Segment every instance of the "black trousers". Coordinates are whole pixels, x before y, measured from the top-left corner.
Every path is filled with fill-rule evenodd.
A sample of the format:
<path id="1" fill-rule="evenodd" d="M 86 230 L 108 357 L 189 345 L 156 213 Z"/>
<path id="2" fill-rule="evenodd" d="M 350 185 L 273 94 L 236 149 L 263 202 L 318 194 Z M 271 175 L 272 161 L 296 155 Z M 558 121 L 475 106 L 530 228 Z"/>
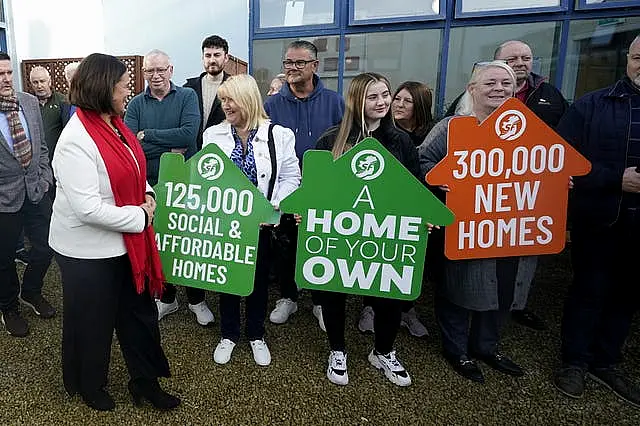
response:
<path id="1" fill-rule="evenodd" d="M 24 272 L 22 286 L 22 295 L 33 295 L 41 293 L 44 277 L 50 265 L 53 253 L 48 244 L 49 226 L 51 215 L 51 201 L 47 195 L 37 204 L 32 203 L 27 199 L 16 213 L 0 213 L 0 311 L 18 310 L 18 296 L 21 290 L 15 263 L 15 257 L 16 247 L 23 229 L 31 244 L 30 261 Z"/>
<path id="2" fill-rule="evenodd" d="M 271 256 L 271 228 L 265 228 L 260 230 L 253 292 L 245 298 L 246 331 L 246 335 L 249 340 L 263 339 L 265 332 L 264 324 L 267 312 L 269 268 Z M 221 336 L 236 343 L 240 340 L 240 309 L 241 297 L 235 295 L 220 293 L 219 300 L 219 306 L 221 321 Z"/>
<path id="3" fill-rule="evenodd" d="M 584 226 L 574 222 L 571 234 L 571 252 L 574 277 L 565 302 L 562 324 L 561 336 L 562 344 L 561 349 L 563 362 L 572 365 L 585 367 L 609 367 L 620 362 L 624 343 L 629 334 L 633 316 L 640 306 L 640 281 L 637 268 L 640 252 L 640 218 L 634 218 L 632 213 L 623 211 L 619 220 L 613 227 Z"/>
<path id="4" fill-rule="evenodd" d="M 401 301 L 401 311 L 402 313 L 406 313 L 410 311 L 415 305 L 415 301 Z M 369 306 L 373 306 L 373 297 L 372 297 L 367 296 L 363 297 L 363 307 Z"/>
<path id="5" fill-rule="evenodd" d="M 201 303 L 205 300 L 205 290 L 197 288 L 189 287 L 185 287 L 185 290 L 189 304 L 194 305 Z M 177 288 L 175 285 L 169 283 L 165 283 L 164 290 L 161 297 L 161 301 L 164 303 L 172 303 L 176 300 Z"/>
<path id="6" fill-rule="evenodd" d="M 295 280 L 296 256 L 297 247 L 298 229 L 292 214 L 284 214 L 281 218 L 280 226 L 281 236 L 273 242 L 273 257 L 275 264 L 276 279 L 279 284 L 281 298 L 287 298 L 295 302 L 298 300 L 298 289 Z M 321 304 L 317 291 L 311 290 L 312 301 L 315 306 Z"/>
<path id="7" fill-rule="evenodd" d="M 157 307 L 148 291 L 138 294 L 133 283 L 131 265 L 127 255 L 104 259 L 77 259 L 55 254 L 61 271 L 63 284 L 63 330 L 62 353 L 64 387 L 70 395 L 77 393 L 88 395 L 106 386 L 109 366 L 113 333 L 115 329 L 123 356 L 131 379 L 166 377 L 170 375 L 169 365 L 161 346 Z"/>
<path id="8" fill-rule="evenodd" d="M 436 303 L 436 316 L 441 330 L 444 356 L 457 359 L 462 356 L 472 354 L 491 355 L 497 351 L 500 338 L 500 332 L 508 317 L 513 299 L 514 289 L 519 257 L 496 259 L 496 268 L 498 287 L 498 310 L 479 311 L 471 310 L 455 304 L 443 296 L 437 294 Z"/>
<path id="9" fill-rule="evenodd" d="M 371 297 L 369 300 L 374 312 L 374 317 L 375 349 L 378 353 L 386 354 L 392 351 L 397 334 L 400 326 L 402 301 L 397 300 Z M 319 295 L 323 313 L 323 317 L 331 350 L 336 351 L 346 351 L 345 336 L 345 316 L 346 300 L 347 294 L 343 293 L 331 292 L 326 291 L 324 292 L 317 292 Z"/>

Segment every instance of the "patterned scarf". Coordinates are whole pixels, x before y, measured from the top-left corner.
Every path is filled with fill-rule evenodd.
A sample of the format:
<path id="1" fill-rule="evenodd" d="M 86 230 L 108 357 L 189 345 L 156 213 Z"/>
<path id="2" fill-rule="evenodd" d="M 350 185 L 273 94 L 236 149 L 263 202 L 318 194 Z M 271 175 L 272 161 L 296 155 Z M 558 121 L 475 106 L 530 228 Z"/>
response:
<path id="1" fill-rule="evenodd" d="M 235 128 L 232 125 L 232 134 L 235 141 L 235 146 L 230 157 L 234 164 L 243 171 L 243 172 L 256 187 L 258 183 L 257 178 L 257 172 L 252 142 L 257 132 L 257 129 L 252 130 L 249 134 L 247 140 L 247 152 L 245 156 L 243 146 L 241 139 L 238 135 Z"/>
<path id="2" fill-rule="evenodd" d="M 32 147 L 31 142 L 27 137 L 19 116 L 19 103 L 14 91 L 10 96 L 0 96 L 0 110 L 7 117 L 10 133 L 13 140 L 13 147 L 14 155 L 25 170 L 30 165 L 32 157 Z"/>

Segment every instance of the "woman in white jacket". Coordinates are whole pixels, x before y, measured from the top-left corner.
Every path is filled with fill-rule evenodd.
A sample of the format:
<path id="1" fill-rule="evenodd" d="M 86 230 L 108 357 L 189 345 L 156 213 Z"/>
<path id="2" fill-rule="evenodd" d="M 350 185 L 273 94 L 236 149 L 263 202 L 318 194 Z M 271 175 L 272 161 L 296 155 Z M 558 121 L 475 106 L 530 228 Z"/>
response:
<path id="1" fill-rule="evenodd" d="M 265 112 L 257 84 L 251 76 L 244 74 L 230 77 L 219 88 L 217 94 L 221 100 L 226 119 L 223 123 L 209 128 L 203 134 L 203 146 L 213 143 L 220 147 L 243 172 L 247 177 L 271 202 L 274 207 L 278 209 L 280 201 L 294 191 L 300 184 L 301 175 L 295 151 L 295 137 L 292 131 L 277 125 L 272 127 Z M 271 229 L 264 226 L 260 231 L 257 260 L 253 292 L 246 299 L 246 333 L 250 343 L 255 361 L 258 365 L 265 366 L 270 364 L 271 356 L 264 339 L 264 323 L 267 311 Z M 240 337 L 240 297 L 227 294 L 220 294 L 221 333 L 222 337 L 213 354 L 214 361 L 219 364 L 227 363 Z M 271 156 L 268 145 L 269 131 L 271 126 L 275 151 L 276 170 L 272 188 L 269 188 L 273 172 Z"/>

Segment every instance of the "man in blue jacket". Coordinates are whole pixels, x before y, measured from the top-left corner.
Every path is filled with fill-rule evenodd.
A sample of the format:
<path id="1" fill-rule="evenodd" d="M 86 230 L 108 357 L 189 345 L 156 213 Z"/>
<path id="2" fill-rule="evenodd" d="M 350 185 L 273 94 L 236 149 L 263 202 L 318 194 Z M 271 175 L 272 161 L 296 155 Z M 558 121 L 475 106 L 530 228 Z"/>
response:
<path id="1" fill-rule="evenodd" d="M 570 210 L 572 222 L 572 262 L 574 277 L 565 302 L 561 337 L 562 366 L 555 372 L 554 384 L 563 394 L 580 399 L 585 391 L 585 375 L 607 387 L 624 400 L 640 408 L 640 387 L 616 366 L 621 360 L 622 348 L 630 330 L 632 318 L 640 304 L 640 286 L 638 281 L 637 264 L 640 257 L 640 88 L 640 35 L 631 43 L 627 59 L 626 76 L 610 87 L 587 94 L 570 107 L 558 126 L 558 133 L 581 152 L 593 164 L 589 175 L 575 178 Z"/>
<path id="2" fill-rule="evenodd" d="M 327 129 L 338 124 L 341 120 L 344 112 L 344 101 L 339 94 L 325 87 L 316 73 L 318 68 L 317 49 L 315 45 L 307 41 L 297 40 L 288 45 L 283 61 L 283 65 L 286 81 L 279 93 L 267 98 L 264 107 L 272 122 L 293 130 L 296 138 L 296 152 L 301 164 L 305 150 L 315 148 L 316 142 Z M 297 230 L 294 219 L 288 215 L 283 215 L 280 226 L 286 230 L 283 234 L 287 243 L 281 245 L 279 277 L 282 298 L 276 302 L 276 306 L 269 319 L 274 323 L 281 324 L 286 322 L 291 314 L 297 312 L 297 287 L 294 280 L 295 262 L 295 249 L 297 238 Z M 324 330 L 321 307 L 312 293 L 314 305 L 313 312 L 319 322 L 320 327 Z"/>
<path id="3" fill-rule="evenodd" d="M 141 143 L 147 160 L 147 179 L 152 186 L 158 182 L 160 158 L 164 152 L 181 152 L 187 159 L 196 153 L 196 140 L 200 124 L 200 112 L 196 93 L 192 89 L 175 86 L 171 79 L 173 72 L 173 67 L 167 54 L 158 50 L 153 50 L 145 56 L 143 64 L 143 74 L 148 86 L 144 92 L 135 96 L 128 105 L 124 121 Z M 189 302 L 189 308 L 196 316 L 197 323 L 204 326 L 213 322 L 214 318 L 205 301 L 205 290 L 187 287 L 186 291 Z M 176 287 L 167 283 L 161 300 L 157 301 L 159 319 L 178 310 L 179 306 L 176 297 Z"/>

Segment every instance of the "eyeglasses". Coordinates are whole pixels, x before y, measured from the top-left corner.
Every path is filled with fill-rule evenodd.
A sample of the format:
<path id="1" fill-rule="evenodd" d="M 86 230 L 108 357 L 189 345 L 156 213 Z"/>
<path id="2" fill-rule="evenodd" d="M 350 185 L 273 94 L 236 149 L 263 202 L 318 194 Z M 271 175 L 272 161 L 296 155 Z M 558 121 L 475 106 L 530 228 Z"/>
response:
<path id="1" fill-rule="evenodd" d="M 312 60 L 298 60 L 294 61 L 290 60 L 285 60 L 282 62 L 284 70 L 285 69 L 290 69 L 294 67 L 294 65 L 296 69 L 301 69 L 305 68 L 308 63 L 316 62 L 318 60 L 314 59 Z"/>
<path id="2" fill-rule="evenodd" d="M 157 73 L 158 75 L 163 76 L 168 72 L 171 67 L 171 65 L 168 66 L 164 68 L 153 68 L 149 69 L 143 68 L 143 73 L 148 76 L 152 76 Z"/>
<path id="3" fill-rule="evenodd" d="M 502 60 L 496 59 L 497 60 L 488 61 L 484 61 L 476 62 L 473 64 L 472 73 L 478 68 L 479 68 L 494 64 L 496 62 L 502 62 L 500 63 L 508 64 L 506 60 Z"/>

